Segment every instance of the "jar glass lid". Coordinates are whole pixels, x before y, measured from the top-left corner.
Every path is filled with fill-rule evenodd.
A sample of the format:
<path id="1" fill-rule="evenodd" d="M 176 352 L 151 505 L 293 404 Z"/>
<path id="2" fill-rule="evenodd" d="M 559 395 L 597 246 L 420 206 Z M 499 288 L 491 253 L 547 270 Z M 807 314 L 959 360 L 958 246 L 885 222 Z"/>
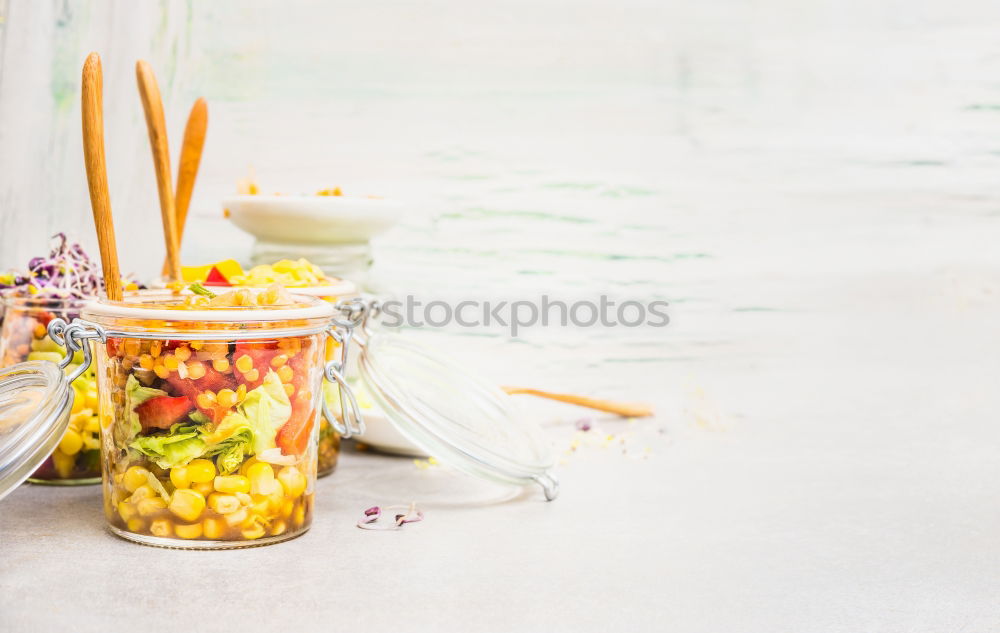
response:
<path id="1" fill-rule="evenodd" d="M 547 499 L 554 499 L 558 492 L 558 484 L 550 472 L 554 464 L 554 455 L 540 428 L 517 415 L 512 409 L 508 396 L 498 387 L 471 374 L 467 368 L 399 335 L 381 332 L 368 335 L 358 359 L 359 374 L 364 385 L 396 428 L 412 442 L 443 463 L 473 475 L 499 482 L 518 485 L 537 483 L 542 486 Z"/>
<path id="2" fill-rule="evenodd" d="M 67 377 L 57 364 L 46 361 L 27 361 L 0 370 L 0 500 L 19 485 L 45 461 L 57 445 L 67 428 L 73 400 L 73 390 Z"/>

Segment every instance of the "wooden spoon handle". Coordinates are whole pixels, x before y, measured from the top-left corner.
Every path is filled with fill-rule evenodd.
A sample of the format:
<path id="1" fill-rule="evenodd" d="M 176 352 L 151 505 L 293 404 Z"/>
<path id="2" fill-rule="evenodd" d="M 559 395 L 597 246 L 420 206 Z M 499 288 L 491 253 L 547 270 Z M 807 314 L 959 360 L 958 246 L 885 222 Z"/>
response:
<path id="1" fill-rule="evenodd" d="M 519 387 L 502 387 L 505 392 L 512 395 L 523 394 L 536 396 L 616 414 L 625 417 L 645 417 L 652 416 L 654 412 L 652 408 L 646 405 L 631 403 L 624 403 L 569 394 L 563 394 L 547 392 L 535 389 Z"/>
<path id="2" fill-rule="evenodd" d="M 178 249 L 181 248 L 188 210 L 200 163 L 207 130 L 208 116 L 207 104 L 204 98 L 199 98 L 193 105 L 186 125 L 180 157 L 175 192 L 175 209 Z M 165 261 L 163 271 L 164 276 L 169 275 L 169 261 Z"/>
<path id="3" fill-rule="evenodd" d="M 168 278 L 177 279 L 181 277 L 174 198 L 171 174 L 169 151 L 162 100 L 155 76 L 149 64 L 143 60 L 139 60 L 136 65 L 137 81 L 150 139 L 158 189 L 168 266 Z"/>
<path id="4" fill-rule="evenodd" d="M 92 52 L 86 59 L 82 73 L 82 123 L 84 156 L 90 197 L 101 257 L 107 299 L 114 301 L 122 301 L 122 287 L 115 238 L 108 185 L 104 141 L 103 116 L 103 84 L 101 63 L 98 54 Z"/>
<path id="5" fill-rule="evenodd" d="M 175 201 L 176 209 L 178 242 L 181 242 L 189 206 L 201 158 L 207 131 L 208 117 L 207 103 L 204 98 L 199 98 L 192 107 L 185 130 L 178 171 Z"/>

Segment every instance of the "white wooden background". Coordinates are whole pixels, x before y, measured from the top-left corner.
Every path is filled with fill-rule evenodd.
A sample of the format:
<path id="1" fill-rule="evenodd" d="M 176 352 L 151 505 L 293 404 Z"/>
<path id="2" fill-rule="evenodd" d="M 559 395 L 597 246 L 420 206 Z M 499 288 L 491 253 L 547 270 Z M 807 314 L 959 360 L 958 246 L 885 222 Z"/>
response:
<path id="1" fill-rule="evenodd" d="M 483 577 L 466 565 L 461 576 L 497 588 L 496 600 L 528 607 L 515 613 L 471 589 L 475 606 L 497 619 L 484 622 L 459 610 L 435 616 L 468 630 L 628 628 L 695 630 L 996 630 L 1000 448 L 996 378 L 1000 369 L 998 227 L 1000 212 L 1000 6 L 995 1 L 831 0 L 412 2 L 6 2 L 0 55 L 0 266 L 17 265 L 44 248 L 48 234 L 67 229 L 93 245 L 79 139 L 78 71 L 88 50 L 103 54 L 110 181 L 124 267 L 146 275 L 163 259 L 153 174 L 133 72 L 135 58 L 148 58 L 160 76 L 175 153 L 190 103 L 199 95 L 209 99 L 210 132 L 183 252 L 189 261 L 249 253 L 250 240 L 221 219 L 219 201 L 252 164 L 265 189 L 310 190 L 332 186 L 404 200 L 407 218 L 377 244 L 376 275 L 385 284 L 429 298 L 593 297 L 605 292 L 621 298 L 670 300 L 673 323 L 663 330 L 535 329 L 512 341 L 499 330 L 420 333 L 499 381 L 656 402 L 660 417 L 631 427 L 653 457 L 636 463 L 605 455 L 564 464 L 565 514 L 548 524 L 529 509 L 510 510 L 510 535 L 495 537 L 506 561 L 477 549 Z M 524 584 L 504 574 L 519 552 L 531 552 L 549 571 Z M 451 517 L 453 527 L 495 531 L 489 512 Z M 340 506 L 321 529 L 353 543 Z M 543 415 L 570 421 L 580 413 L 552 407 Z M 428 562 L 433 579 L 455 571 Z M 356 623 L 360 608 L 335 614 Z M 16 622 L 47 623 L 21 611 Z M 525 545 L 537 536 L 553 550 Z M 440 523 L 422 534 L 449 534 Z"/>

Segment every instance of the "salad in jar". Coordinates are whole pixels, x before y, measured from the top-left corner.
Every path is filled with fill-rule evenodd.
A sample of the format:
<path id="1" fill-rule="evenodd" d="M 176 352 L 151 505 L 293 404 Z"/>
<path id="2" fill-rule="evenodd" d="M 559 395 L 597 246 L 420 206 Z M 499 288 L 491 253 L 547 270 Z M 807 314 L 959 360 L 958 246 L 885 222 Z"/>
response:
<path id="1" fill-rule="evenodd" d="M 104 290 L 99 264 L 89 258 L 81 246 L 60 233 L 54 236 L 51 252 L 47 256 L 32 258 L 25 273 L 14 272 L 0 275 L 3 320 L 0 329 L 0 362 L 5 368 L 27 360 L 45 360 L 59 363 L 64 357 L 64 349 L 49 337 L 46 327 L 54 317 L 70 320 L 78 316 L 84 304 Z M 93 368 L 88 368 L 71 384 L 75 392 L 69 428 L 51 455 L 28 480 L 34 483 L 66 485 L 96 483 L 100 481 L 100 426 L 98 418 L 98 398 L 96 374 Z M 78 352 L 65 372 L 72 373 L 83 360 L 83 354 Z"/>
<path id="2" fill-rule="evenodd" d="M 217 295 L 198 283 L 189 297 L 143 298 L 121 306 L 96 305 L 84 312 L 84 318 L 112 331 L 98 351 L 105 486 L 105 511 L 113 533 L 148 544 L 188 547 L 236 547 L 292 538 L 306 530 L 312 520 L 322 365 L 321 345 L 333 308 L 309 297 L 293 297 L 279 285 L 260 292 L 241 288 Z M 321 316 L 298 318 L 304 312 Z"/>

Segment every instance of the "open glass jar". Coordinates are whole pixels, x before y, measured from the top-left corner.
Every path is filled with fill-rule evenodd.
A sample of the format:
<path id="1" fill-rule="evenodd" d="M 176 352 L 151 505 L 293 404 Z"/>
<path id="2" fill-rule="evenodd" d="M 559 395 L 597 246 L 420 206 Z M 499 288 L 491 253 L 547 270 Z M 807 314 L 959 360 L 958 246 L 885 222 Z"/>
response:
<path id="1" fill-rule="evenodd" d="M 322 405 L 322 376 L 338 381 L 349 406 L 354 404 L 336 362 L 324 363 L 324 339 L 334 335 L 331 304 L 306 296 L 294 296 L 294 304 L 277 306 L 239 306 L 183 308 L 182 300 L 168 293 L 153 295 L 148 293 L 119 302 L 93 302 L 83 309 L 82 317 L 68 326 L 59 320 L 49 325 L 52 336 L 71 350 L 82 349 L 89 361 L 88 339 L 95 341 L 102 445 L 104 507 L 110 531 L 127 539 L 150 545 L 191 548 L 229 548 L 259 545 L 293 538 L 307 530 L 312 520 L 317 461 L 318 421 Z M 356 407 L 341 415 L 351 424 L 359 424 Z"/>
<path id="2" fill-rule="evenodd" d="M 98 417 L 97 379 L 93 368 L 87 368 L 71 383 L 75 392 L 69 420 L 69 426 L 50 455 L 28 479 L 34 483 L 62 485 L 95 484 L 100 481 L 100 427 Z M 65 299 L 8 293 L 3 298 L 2 303 L 5 316 L 0 333 L 0 366 L 9 367 L 25 361 L 43 360 L 62 363 L 64 354 L 64 349 L 49 336 L 46 326 L 55 318 L 70 320 L 78 316 L 86 300 L 71 298 Z M 67 367 L 67 371 L 73 372 L 83 361 L 82 352 L 77 352 Z"/>

